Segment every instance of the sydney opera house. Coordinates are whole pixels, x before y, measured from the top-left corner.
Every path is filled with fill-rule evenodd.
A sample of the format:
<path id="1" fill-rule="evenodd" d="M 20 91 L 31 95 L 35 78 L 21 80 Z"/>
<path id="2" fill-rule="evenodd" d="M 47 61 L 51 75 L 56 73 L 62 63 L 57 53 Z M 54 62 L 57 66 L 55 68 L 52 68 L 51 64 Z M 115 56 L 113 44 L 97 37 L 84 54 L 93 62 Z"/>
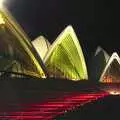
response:
<path id="1" fill-rule="evenodd" d="M 2 79 L 6 77 L 16 78 L 16 77 L 20 78 L 24 78 L 24 76 L 26 76 L 38 78 L 38 80 L 44 80 L 48 79 L 53 78 L 57 81 L 59 79 L 63 79 L 67 81 L 90 81 L 88 80 L 94 81 L 100 83 L 120 83 L 120 58 L 116 52 L 115 52 L 111 55 L 108 54 L 105 50 L 100 47 L 98 47 L 86 66 L 86 60 L 83 53 L 80 43 L 80 40 L 78 40 L 77 36 L 72 26 L 70 25 L 65 28 L 56 39 L 53 43 L 50 43 L 44 36 L 40 36 L 35 39 L 36 40 L 31 40 L 12 16 L 9 12 L 9 11 L 4 8 L 4 9 L 0 10 L 0 76 Z M 73 100 L 78 100 L 77 98 Z M 27 111 L 26 114 L 28 114 Z"/>
<path id="2" fill-rule="evenodd" d="M 98 47 L 95 53 L 91 59 L 88 66 L 89 67 L 88 71 L 86 64 L 84 56 L 78 39 L 72 26 L 69 26 L 64 29 L 52 44 L 48 41 L 45 37 L 41 36 L 32 41 L 30 39 L 25 33 L 20 26 L 10 14 L 6 9 L 0 11 L 0 44 L 0 64 L 1 76 L 3 76 L 5 72 L 12 72 L 22 74 L 39 77 L 42 78 L 50 78 L 48 77 L 60 78 L 77 81 L 78 80 L 88 80 L 88 72 L 89 74 L 89 78 L 95 80 L 97 80 L 101 82 L 119 82 L 119 67 L 120 59 L 117 53 L 113 53 L 110 57 L 107 53 L 107 52 L 100 47 Z"/>

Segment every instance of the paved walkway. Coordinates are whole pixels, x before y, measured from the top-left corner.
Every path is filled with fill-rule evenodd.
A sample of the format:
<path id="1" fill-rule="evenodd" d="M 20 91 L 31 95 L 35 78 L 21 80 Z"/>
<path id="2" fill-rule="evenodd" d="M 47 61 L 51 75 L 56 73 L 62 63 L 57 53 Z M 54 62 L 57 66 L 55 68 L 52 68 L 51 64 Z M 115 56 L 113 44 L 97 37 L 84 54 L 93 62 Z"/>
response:
<path id="1" fill-rule="evenodd" d="M 92 92 L 86 93 L 88 92 L 77 92 L 73 91 L 75 92 L 64 92 L 59 95 L 60 96 L 53 99 L 51 98 L 44 98 L 46 99 L 40 102 L 30 103 L 23 103 L 22 102 L 21 107 L 22 105 L 21 110 L 17 109 L 17 104 L 13 104 L 9 107 L 13 107 L 15 109 L 11 109 L 14 111 L 8 112 L 0 113 L 0 119 L 3 118 L 7 118 L 11 120 L 37 120 L 35 119 L 42 120 L 51 120 L 58 115 L 62 114 L 67 111 L 75 109 L 75 108 L 83 105 L 89 102 L 91 102 L 100 98 L 108 95 L 109 94 L 103 91 Z M 57 94 L 57 92 L 54 93 Z"/>

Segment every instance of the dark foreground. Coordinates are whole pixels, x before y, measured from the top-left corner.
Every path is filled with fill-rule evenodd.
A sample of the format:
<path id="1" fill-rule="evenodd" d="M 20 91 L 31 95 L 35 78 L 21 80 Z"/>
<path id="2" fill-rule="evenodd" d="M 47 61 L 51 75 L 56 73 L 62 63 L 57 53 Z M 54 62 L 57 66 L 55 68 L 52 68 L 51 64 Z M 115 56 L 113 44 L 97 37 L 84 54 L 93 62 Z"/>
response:
<path id="1" fill-rule="evenodd" d="M 56 120 L 114 120 L 118 119 L 116 120 L 120 119 L 120 96 L 109 96 L 105 97 L 96 101 L 86 104 L 82 107 L 78 107 L 78 108 L 70 112 L 64 114 L 57 117 Z"/>
<path id="2" fill-rule="evenodd" d="M 106 118 L 109 114 L 114 116 L 115 112 L 114 103 L 119 109 L 119 102 L 120 98 L 116 97 L 108 96 L 108 93 L 104 91 L 99 89 L 100 88 L 98 84 L 92 83 L 86 82 L 88 81 L 75 82 L 63 80 L 59 80 L 57 81 L 53 79 L 45 80 L 43 80 L 31 78 L 20 79 L 2 78 L 0 81 L 0 119 L 21 120 L 49 120 L 56 119 L 65 120 L 96 119 L 102 118 L 105 116 Z"/>

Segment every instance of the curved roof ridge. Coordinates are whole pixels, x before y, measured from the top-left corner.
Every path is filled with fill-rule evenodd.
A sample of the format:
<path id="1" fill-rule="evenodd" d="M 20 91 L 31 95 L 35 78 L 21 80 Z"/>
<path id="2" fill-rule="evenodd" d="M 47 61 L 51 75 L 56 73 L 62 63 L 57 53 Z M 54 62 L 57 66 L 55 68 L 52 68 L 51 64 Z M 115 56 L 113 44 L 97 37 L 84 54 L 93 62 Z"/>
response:
<path id="1" fill-rule="evenodd" d="M 100 46 L 98 46 L 96 50 L 94 55 L 96 56 L 97 55 L 101 52 L 103 52 L 106 62 L 107 62 L 110 57 L 108 53 Z"/>
<path id="2" fill-rule="evenodd" d="M 118 52 L 113 52 L 113 53 L 109 59 L 106 66 L 105 65 L 105 69 L 104 69 L 100 78 L 100 82 L 102 82 L 102 79 L 107 70 L 109 66 L 113 61 L 115 58 L 120 65 L 120 58 L 118 54 L 116 53 Z"/>
<path id="3" fill-rule="evenodd" d="M 43 61 L 51 45 L 49 41 L 43 36 L 40 36 L 38 37 L 34 40 L 33 39 L 32 43 L 37 52 L 40 56 L 42 59 Z"/>
<path id="4" fill-rule="evenodd" d="M 45 36 L 39 35 L 41 36 L 38 36 L 35 40 L 31 41 L 34 42 L 36 40 L 44 40 L 48 49 L 49 49 L 49 48 L 51 44 Z"/>
<path id="5" fill-rule="evenodd" d="M 44 60 L 45 64 L 46 62 L 54 50 L 57 45 L 60 45 L 63 40 L 66 40 L 64 39 L 68 36 L 66 35 L 70 35 L 72 38 L 72 40 L 74 44 L 76 46 L 75 50 L 76 49 L 80 60 L 83 62 L 79 63 L 83 65 L 81 66 L 85 69 L 83 69 L 84 73 L 84 77 L 86 77 L 83 79 L 88 79 L 87 70 L 86 66 L 85 61 L 82 50 L 77 37 L 75 32 L 74 31 L 72 26 L 70 25 L 68 26 L 61 32 L 57 38 L 53 43 L 51 46 L 49 51 Z"/>
<path id="6" fill-rule="evenodd" d="M 35 50 L 31 43 L 30 42 L 29 37 L 28 37 L 20 26 L 9 12 L 6 8 L 2 8 L 1 10 L 0 8 L 0 13 L 3 18 L 4 22 L 5 20 L 4 26 L 8 29 L 10 30 L 8 31 L 12 36 L 13 34 L 14 40 L 13 38 L 14 42 L 14 45 L 16 41 L 21 50 L 23 50 L 24 53 L 27 57 L 28 58 L 30 59 L 29 62 L 32 61 L 31 64 L 32 65 L 33 65 L 35 69 L 34 69 L 37 73 L 37 74 L 39 77 L 43 75 L 44 77 L 46 73 L 46 69 L 42 61 L 38 55 L 37 55 Z M 18 54 L 20 52 L 19 50 Z M 19 54 L 18 56 L 20 57 Z"/>
<path id="7" fill-rule="evenodd" d="M 99 45 L 96 49 L 95 53 L 95 57 L 98 53 L 99 54 L 100 51 L 104 51 L 104 49 L 100 46 Z"/>

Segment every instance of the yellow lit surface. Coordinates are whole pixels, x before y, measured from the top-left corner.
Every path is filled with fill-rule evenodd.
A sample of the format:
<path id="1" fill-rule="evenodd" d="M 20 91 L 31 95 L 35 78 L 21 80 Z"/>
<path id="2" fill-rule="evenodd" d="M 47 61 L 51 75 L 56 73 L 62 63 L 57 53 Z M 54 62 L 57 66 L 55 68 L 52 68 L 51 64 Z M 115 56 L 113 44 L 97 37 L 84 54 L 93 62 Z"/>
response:
<path id="1" fill-rule="evenodd" d="M 27 36 L 23 31 L 21 27 L 18 25 L 14 19 L 6 9 L 1 9 L 3 10 L 0 10 L 0 43 L 0 56 L 10 58 L 11 60 L 11 58 L 17 61 L 22 65 L 25 70 L 22 72 L 25 72 L 25 74 L 32 75 L 39 77 L 45 77 L 45 74 L 43 69 L 45 69 L 43 64 L 42 63 L 41 59 L 37 56 L 35 56 L 36 54 L 33 48 L 31 43 L 29 42 L 29 38 Z"/>
<path id="2" fill-rule="evenodd" d="M 0 25 L 3 24 L 5 24 L 5 22 L 1 14 L 0 15 Z"/>
<path id="3" fill-rule="evenodd" d="M 82 50 L 77 37 L 72 27 L 73 26 L 68 26 L 57 38 L 51 46 L 49 51 L 44 60 L 46 66 L 48 70 L 50 75 L 53 75 L 55 77 L 60 77 L 65 78 L 76 81 L 79 80 L 83 80 L 88 79 L 87 69 L 86 66 L 85 61 Z"/>

